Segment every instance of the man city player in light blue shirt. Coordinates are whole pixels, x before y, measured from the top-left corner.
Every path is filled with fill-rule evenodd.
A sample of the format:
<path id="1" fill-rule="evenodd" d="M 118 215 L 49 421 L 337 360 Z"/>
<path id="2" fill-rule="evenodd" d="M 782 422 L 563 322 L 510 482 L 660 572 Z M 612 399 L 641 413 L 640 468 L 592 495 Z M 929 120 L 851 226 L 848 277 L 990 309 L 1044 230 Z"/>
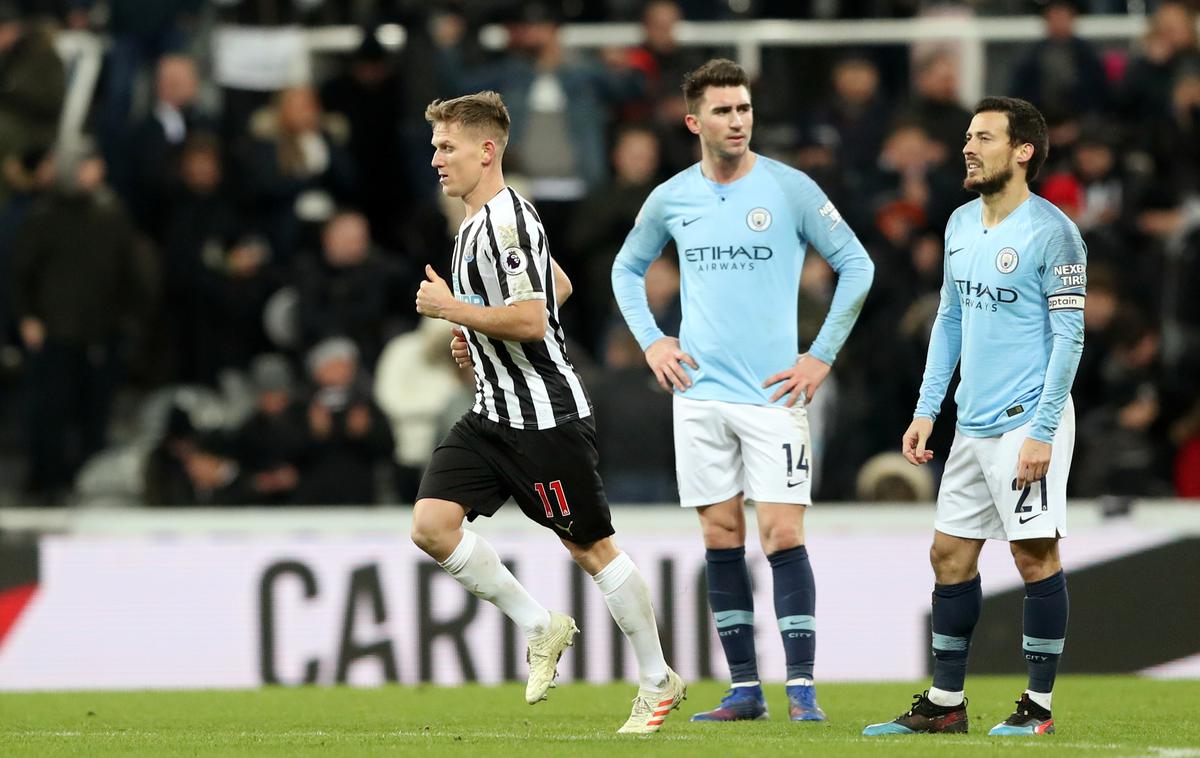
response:
<path id="1" fill-rule="evenodd" d="M 656 188 L 649 196 L 613 265 L 613 288 L 621 310 L 660 386 L 673 391 L 675 451 L 681 504 L 698 510 L 705 544 L 709 600 L 734 685 L 716 709 L 695 715 L 693 721 L 730 721 L 767 718 L 755 653 L 751 583 L 745 559 L 744 498 L 754 501 L 762 545 L 772 568 L 774 605 L 785 652 L 790 719 L 798 721 L 824 721 L 812 684 L 815 643 L 815 585 L 804 541 L 803 516 L 811 501 L 809 429 L 805 406 L 827 376 L 858 315 L 873 278 L 873 266 L 863 247 L 820 188 L 806 174 L 748 150 L 754 118 L 746 74 L 734 62 L 717 58 L 685 76 L 686 125 L 700 140 L 702 160 Z M 797 301 L 801 267 L 810 244 L 840 275 L 829 314 L 809 352 L 798 357 Z M 663 334 L 648 308 L 644 272 L 672 238 L 680 254 L 683 318 L 679 339 Z"/>
<path id="2" fill-rule="evenodd" d="M 956 365 L 961 369 L 956 433 L 939 490 L 931 559 L 935 575 L 932 616 L 933 684 L 902 717 L 865 728 L 866 735 L 968 731 L 964 685 L 970 641 L 983 604 L 977 559 L 986 539 L 1007 540 L 1025 586 L 1022 647 L 1030 678 L 1013 714 L 989 732 L 993 735 L 1041 735 L 1055 732 L 1050 699 L 1067 626 L 1068 596 L 1057 541 L 1066 534 L 1066 485 L 1074 444 L 1074 413 L 1069 394 L 1083 346 L 1086 249 L 1075 224 L 1049 202 L 1028 191 L 1049 149 L 1044 117 L 1028 102 L 1011 98 L 986 98 L 977 105 L 963 151 L 966 170 L 964 187 L 981 195 L 952 214 L 945 232 L 944 281 L 914 420 L 902 438 L 902 453 L 916 466 L 934 457 L 925 446 Z"/>

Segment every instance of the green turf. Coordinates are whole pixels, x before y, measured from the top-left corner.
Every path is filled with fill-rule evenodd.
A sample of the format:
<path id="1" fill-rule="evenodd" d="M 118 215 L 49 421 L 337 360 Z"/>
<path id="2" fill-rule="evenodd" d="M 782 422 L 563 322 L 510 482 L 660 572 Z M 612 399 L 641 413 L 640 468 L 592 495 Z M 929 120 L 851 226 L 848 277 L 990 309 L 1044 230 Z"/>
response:
<path id="1" fill-rule="evenodd" d="M 583 755 L 772 756 L 785 754 L 900 756 L 1022 755 L 1047 757 L 1065 755 L 1200 757 L 1200 680 L 1164 682 L 1128 677 L 1060 677 L 1055 695 L 1057 735 L 1033 738 L 988 738 L 986 730 L 1009 714 L 1024 679 L 974 676 L 969 682 L 971 735 L 864 738 L 859 735 L 865 723 L 890 719 L 906 709 L 917 683 L 820 685 L 820 701 L 832 720 L 825 724 L 789 724 L 781 685 L 768 687 L 773 720 L 730 724 L 690 724 L 686 719 L 692 712 L 714 706 L 723 692 L 719 682 L 693 683 L 683 709 L 672 716 L 658 736 L 626 737 L 613 733 L 627 715 L 632 685 L 565 685 L 551 692 L 551 699 L 534 707 L 525 705 L 521 686 L 338 688 L 275 688 L 253 691 L 143 692 L 0 694 L 0 755 L 54 756 L 59 755 L 259 755 L 314 756 L 411 755 L 536 756 Z"/>

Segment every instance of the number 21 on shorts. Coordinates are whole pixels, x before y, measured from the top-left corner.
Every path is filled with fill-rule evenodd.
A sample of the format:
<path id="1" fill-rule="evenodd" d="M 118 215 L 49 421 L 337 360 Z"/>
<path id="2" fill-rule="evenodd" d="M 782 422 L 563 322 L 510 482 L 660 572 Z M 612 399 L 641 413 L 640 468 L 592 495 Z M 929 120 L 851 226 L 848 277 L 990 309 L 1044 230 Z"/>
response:
<path id="1" fill-rule="evenodd" d="M 562 516 L 569 516 L 571 512 L 561 481 L 562 480 L 555 480 L 549 483 L 549 488 L 553 491 L 557 504 L 559 512 Z M 539 482 L 533 485 L 544 507 L 546 518 L 554 518 L 555 516 L 549 499 L 547 494 L 546 487 L 543 483 Z"/>

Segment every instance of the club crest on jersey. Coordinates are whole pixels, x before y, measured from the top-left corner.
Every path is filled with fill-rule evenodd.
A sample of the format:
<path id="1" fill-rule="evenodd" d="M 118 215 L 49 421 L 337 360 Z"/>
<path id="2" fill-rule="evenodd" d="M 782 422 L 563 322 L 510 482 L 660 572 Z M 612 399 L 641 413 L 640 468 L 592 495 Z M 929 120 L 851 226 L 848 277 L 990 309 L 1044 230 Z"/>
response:
<path id="1" fill-rule="evenodd" d="M 746 223 L 751 230 L 760 232 L 766 230 L 772 224 L 772 215 L 766 208 L 758 207 L 748 212 L 746 219 Z"/>
<path id="2" fill-rule="evenodd" d="M 503 251 L 501 258 L 501 266 L 506 273 L 511 276 L 515 276 L 523 273 L 526 269 L 528 264 L 528 260 L 524 251 L 518 247 L 511 247 Z"/>
<path id="3" fill-rule="evenodd" d="M 1012 272 L 1017 268 L 1019 261 L 1019 257 L 1017 251 L 1011 247 L 1006 247 L 999 251 L 996 260 L 996 266 L 999 271 L 1004 274 L 1008 274 Z"/>
<path id="4" fill-rule="evenodd" d="M 475 260 L 475 255 L 473 249 L 469 249 L 464 256 L 464 263 L 470 263 Z"/>

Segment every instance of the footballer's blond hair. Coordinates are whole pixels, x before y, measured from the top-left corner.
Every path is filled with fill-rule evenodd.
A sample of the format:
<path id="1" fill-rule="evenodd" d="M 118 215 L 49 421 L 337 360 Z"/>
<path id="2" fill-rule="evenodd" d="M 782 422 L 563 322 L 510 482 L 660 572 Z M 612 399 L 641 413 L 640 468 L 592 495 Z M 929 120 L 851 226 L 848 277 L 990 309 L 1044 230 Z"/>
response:
<path id="1" fill-rule="evenodd" d="M 428 105 L 425 111 L 425 120 L 432 125 L 440 123 L 449 124 L 456 124 L 465 129 L 470 129 L 495 141 L 501 151 L 507 144 L 511 121 L 508 111 L 500 95 L 493 91 L 484 91 L 447 100 L 435 100 Z"/>

